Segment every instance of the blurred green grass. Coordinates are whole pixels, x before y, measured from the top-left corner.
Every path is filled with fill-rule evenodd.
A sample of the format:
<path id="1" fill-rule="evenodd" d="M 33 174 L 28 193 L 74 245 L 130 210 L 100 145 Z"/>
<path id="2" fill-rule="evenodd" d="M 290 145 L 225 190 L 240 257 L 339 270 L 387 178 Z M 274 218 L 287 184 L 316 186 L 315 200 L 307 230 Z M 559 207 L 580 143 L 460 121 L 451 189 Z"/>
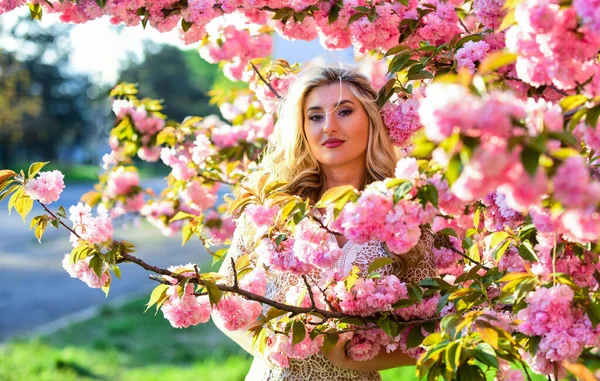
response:
<path id="1" fill-rule="evenodd" d="M 0 349 L 0 381 L 69 381 L 74 380 L 179 381 L 183 379 L 231 381 L 243 380 L 250 366 L 252 358 L 219 331 L 211 322 L 186 329 L 173 329 L 160 312 L 155 316 L 151 310 L 143 314 L 147 297 L 134 299 L 120 307 L 105 307 L 101 309 L 99 315 L 89 320 L 73 324 L 55 333 L 43 337 L 14 339 Z M 414 380 L 414 367 L 387 370 L 382 373 L 384 380 Z"/>
<path id="2" fill-rule="evenodd" d="M 66 164 L 58 162 L 51 162 L 43 168 L 43 171 L 60 170 L 65 177 L 65 181 L 69 183 L 90 182 L 97 182 L 99 174 L 103 171 L 101 165 L 81 164 Z M 156 177 L 166 177 L 170 171 L 170 168 L 160 163 L 155 164 L 145 163 L 135 163 L 141 178 L 144 179 Z M 19 163 L 12 165 L 10 169 L 17 171 L 22 169 L 26 173 L 31 163 Z"/>

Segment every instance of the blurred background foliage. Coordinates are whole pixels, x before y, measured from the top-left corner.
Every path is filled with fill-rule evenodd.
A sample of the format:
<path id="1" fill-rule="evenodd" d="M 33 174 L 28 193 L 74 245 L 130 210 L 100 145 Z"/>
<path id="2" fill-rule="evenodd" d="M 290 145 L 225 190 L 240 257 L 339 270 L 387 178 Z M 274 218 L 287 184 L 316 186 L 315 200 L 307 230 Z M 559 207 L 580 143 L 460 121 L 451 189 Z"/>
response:
<path id="1" fill-rule="evenodd" d="M 42 27 L 34 21 L 24 18 L 11 27 L 0 24 L 0 42 L 4 36 L 18 40 L 19 49 L 11 51 L 0 48 L 0 167 L 16 168 L 23 163 L 49 160 L 62 168 L 83 164 L 98 165 L 102 154 L 108 152 L 107 137 L 114 120 L 107 94 L 109 89 L 117 83 L 105 84 L 99 83 L 95 78 L 73 72 L 69 66 L 71 48 L 68 37 L 71 26 L 60 24 Z M 142 96 L 164 100 L 166 114 L 172 119 L 180 121 L 189 115 L 204 116 L 218 112 L 218 107 L 209 104 L 208 92 L 213 88 L 229 89 L 246 85 L 231 82 L 224 77 L 218 65 L 209 64 L 202 60 L 195 50 L 182 50 L 174 46 L 145 41 L 143 59 L 139 59 L 132 53 L 121 66 L 119 80 L 138 83 Z"/>

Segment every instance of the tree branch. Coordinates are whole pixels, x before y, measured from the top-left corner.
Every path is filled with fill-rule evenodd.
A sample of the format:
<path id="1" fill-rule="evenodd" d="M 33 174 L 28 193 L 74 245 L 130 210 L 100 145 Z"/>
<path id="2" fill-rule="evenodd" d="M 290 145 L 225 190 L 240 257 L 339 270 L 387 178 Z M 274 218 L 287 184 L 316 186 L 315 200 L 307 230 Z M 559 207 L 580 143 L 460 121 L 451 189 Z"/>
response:
<path id="1" fill-rule="evenodd" d="M 464 258 L 479 266 L 488 271 L 491 269 L 480 262 L 472 258 L 460 251 L 455 248 L 445 235 L 441 237 L 430 229 L 424 229 L 425 232 L 434 238 L 434 239 L 439 245 L 444 247 L 450 250 Z"/>
<path id="2" fill-rule="evenodd" d="M 250 61 L 250 64 L 261 80 L 270 90 L 278 99 L 281 99 L 281 96 L 272 86 L 261 74 L 257 67 Z"/>

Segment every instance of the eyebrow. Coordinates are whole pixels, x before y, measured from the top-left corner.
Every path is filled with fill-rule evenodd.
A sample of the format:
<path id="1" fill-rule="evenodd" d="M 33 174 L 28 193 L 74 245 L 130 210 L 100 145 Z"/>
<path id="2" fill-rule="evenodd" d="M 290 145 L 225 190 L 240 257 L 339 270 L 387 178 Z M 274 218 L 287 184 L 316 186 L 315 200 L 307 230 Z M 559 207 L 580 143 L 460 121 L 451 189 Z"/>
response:
<path id="1" fill-rule="evenodd" d="M 350 100 L 344 99 L 335 105 L 334 109 L 346 103 L 353 104 L 354 106 L 354 103 Z M 322 110 L 322 107 L 320 106 L 315 106 L 308 108 L 306 111 L 307 113 L 311 111 L 312 110 Z"/>

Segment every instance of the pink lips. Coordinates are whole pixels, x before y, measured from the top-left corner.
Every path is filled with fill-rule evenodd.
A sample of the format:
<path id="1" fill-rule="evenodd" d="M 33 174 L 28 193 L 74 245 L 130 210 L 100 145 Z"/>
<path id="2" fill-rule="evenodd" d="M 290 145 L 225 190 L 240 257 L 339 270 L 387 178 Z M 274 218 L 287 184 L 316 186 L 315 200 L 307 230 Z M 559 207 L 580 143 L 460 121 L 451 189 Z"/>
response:
<path id="1" fill-rule="evenodd" d="M 336 148 L 342 145 L 345 141 L 340 139 L 334 138 L 329 138 L 322 144 L 327 148 Z"/>

